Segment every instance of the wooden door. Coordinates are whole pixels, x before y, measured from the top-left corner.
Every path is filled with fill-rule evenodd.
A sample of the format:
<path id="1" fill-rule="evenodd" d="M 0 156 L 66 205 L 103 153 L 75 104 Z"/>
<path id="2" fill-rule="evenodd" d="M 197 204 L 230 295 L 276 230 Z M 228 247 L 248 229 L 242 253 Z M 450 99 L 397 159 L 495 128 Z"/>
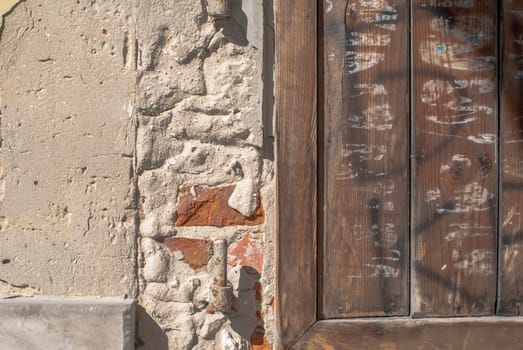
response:
<path id="1" fill-rule="evenodd" d="M 287 3 L 282 0 L 276 5 L 277 44 L 278 189 L 279 211 L 278 303 L 280 346 L 302 349 L 455 349 L 520 349 L 523 338 L 522 320 L 520 316 L 523 282 L 523 212 L 523 85 L 523 0 L 322 0 L 318 14 L 312 0 Z M 310 35 L 318 32 L 318 52 Z M 305 280 L 310 288 L 295 288 Z"/>

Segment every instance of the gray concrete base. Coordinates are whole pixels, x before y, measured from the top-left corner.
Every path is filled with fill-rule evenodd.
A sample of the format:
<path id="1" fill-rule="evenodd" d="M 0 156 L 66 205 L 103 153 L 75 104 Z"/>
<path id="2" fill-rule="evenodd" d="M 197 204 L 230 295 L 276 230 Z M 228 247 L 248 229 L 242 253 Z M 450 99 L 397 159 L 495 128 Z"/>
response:
<path id="1" fill-rule="evenodd" d="M 116 298 L 40 298 L 20 298 L 0 300 L 0 349 L 5 350 L 119 350 L 134 350 L 135 326 L 135 306 L 133 300 Z"/>

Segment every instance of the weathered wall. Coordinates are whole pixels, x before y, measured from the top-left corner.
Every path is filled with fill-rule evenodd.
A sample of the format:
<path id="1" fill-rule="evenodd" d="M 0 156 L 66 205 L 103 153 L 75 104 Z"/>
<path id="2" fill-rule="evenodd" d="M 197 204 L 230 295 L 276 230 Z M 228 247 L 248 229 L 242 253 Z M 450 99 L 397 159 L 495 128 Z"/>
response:
<path id="1" fill-rule="evenodd" d="M 20 2 L 4 20 L 0 46 L 0 295 L 127 295 L 137 298 L 141 306 L 138 324 L 138 349 L 268 349 L 272 340 L 274 187 L 272 150 L 270 36 L 263 30 L 268 21 L 261 1 L 232 0 L 232 18 L 215 20 L 207 16 L 205 2 L 188 0 L 166 1 L 83 0 L 63 2 L 28 0 Z M 208 304 L 213 241 L 224 237 L 229 242 L 228 274 L 235 296 L 232 310 L 226 314 L 211 311 Z"/>
<path id="2" fill-rule="evenodd" d="M 5 294 L 84 295 L 134 295 L 136 291 L 135 240 L 135 226 L 133 208 L 133 155 L 135 134 L 130 96 L 135 74 L 122 54 L 131 25 L 131 6 L 125 1 L 83 2 L 54 2 L 32 0 L 19 3 L 5 20 L 0 43 L 0 221 L 0 293 Z"/>
<path id="3" fill-rule="evenodd" d="M 137 39 L 139 56 L 137 76 L 136 104 L 138 125 L 137 138 L 137 163 L 140 221 L 140 301 L 151 315 L 158 315 L 159 325 L 165 329 L 169 342 L 177 349 L 206 348 L 248 348 L 247 340 L 253 338 L 256 343 L 262 343 L 271 302 L 272 278 L 267 274 L 262 277 L 262 271 L 272 271 L 270 259 L 263 259 L 266 247 L 270 248 L 273 204 L 272 183 L 273 174 L 272 163 L 263 153 L 261 62 L 262 28 L 256 28 L 247 18 L 248 8 L 234 7 L 233 19 L 212 21 L 207 15 L 199 2 L 180 0 L 173 4 L 163 1 L 143 2 L 137 9 Z M 209 274 L 209 257 L 212 253 L 212 240 L 225 237 L 229 242 L 229 279 L 235 288 L 236 302 L 229 315 L 208 312 Z M 251 2 L 254 18 L 263 20 L 261 3 Z"/>

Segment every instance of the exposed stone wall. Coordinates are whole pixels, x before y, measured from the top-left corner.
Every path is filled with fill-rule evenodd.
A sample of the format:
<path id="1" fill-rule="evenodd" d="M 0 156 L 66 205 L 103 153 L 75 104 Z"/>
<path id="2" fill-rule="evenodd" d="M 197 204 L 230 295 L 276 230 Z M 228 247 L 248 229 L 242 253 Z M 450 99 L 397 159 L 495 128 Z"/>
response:
<path id="1" fill-rule="evenodd" d="M 216 20 L 207 16 L 205 2 L 189 0 L 165 1 L 83 0 L 60 2 L 28 0 L 20 2 L 4 21 L 0 49 L 0 296 L 27 295 L 127 295 L 137 298 L 142 308 L 138 319 L 138 349 L 270 349 L 273 337 L 273 275 L 274 175 L 271 137 L 270 88 L 270 65 L 264 56 L 264 21 L 262 1 L 232 0 L 232 18 Z M 226 314 L 212 310 L 208 304 L 212 280 L 213 241 L 224 238 L 229 242 L 228 277 L 234 292 L 233 308 Z"/>
<path id="2" fill-rule="evenodd" d="M 273 175 L 272 162 L 264 156 L 261 110 L 261 48 L 254 47 L 247 36 L 248 32 L 241 24 L 242 7 L 235 10 L 233 19 L 215 20 L 208 17 L 200 3 L 189 0 L 180 0 L 173 5 L 162 0 L 142 3 L 137 12 L 137 36 L 139 52 L 136 99 L 138 125 L 137 140 L 137 163 L 140 218 L 140 245 L 141 249 L 140 300 L 150 315 L 158 315 L 159 325 L 165 329 L 169 343 L 175 349 L 249 349 L 249 339 L 256 345 L 267 348 L 266 323 L 272 321 L 272 262 L 264 253 L 272 248 L 273 200 Z M 208 305 L 212 249 L 212 241 L 225 237 L 229 243 L 229 279 L 234 287 L 235 301 L 232 311 L 228 314 L 212 313 Z M 259 15 L 263 20 L 261 3 L 257 3 Z"/>

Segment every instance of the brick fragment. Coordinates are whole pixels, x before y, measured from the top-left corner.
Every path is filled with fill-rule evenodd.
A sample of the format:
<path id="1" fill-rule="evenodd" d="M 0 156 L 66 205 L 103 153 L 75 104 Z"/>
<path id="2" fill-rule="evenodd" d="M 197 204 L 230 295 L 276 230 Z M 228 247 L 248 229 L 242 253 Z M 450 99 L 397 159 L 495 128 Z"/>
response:
<path id="1" fill-rule="evenodd" d="M 230 207 L 228 201 L 235 188 L 235 185 L 228 185 L 219 187 L 195 186 L 185 186 L 180 188 L 178 202 L 178 217 L 176 223 L 177 226 L 215 226 L 220 227 L 238 225 L 258 225 L 263 223 L 265 218 L 265 214 L 261 204 L 261 198 L 258 193 L 258 207 L 252 216 L 246 217 Z"/>
<path id="2" fill-rule="evenodd" d="M 262 286 L 260 282 L 255 282 L 253 289 L 254 289 L 255 293 L 255 297 L 258 302 L 261 302 L 262 300 Z"/>
<path id="3" fill-rule="evenodd" d="M 253 334 L 250 340 L 251 344 L 251 350 L 272 350 L 272 346 L 267 339 L 263 334 Z"/>
<path id="4" fill-rule="evenodd" d="M 262 272 L 264 258 L 263 245 L 262 241 L 255 234 L 247 234 L 236 243 L 231 245 L 228 252 L 231 257 L 230 264 L 235 265 L 240 263 L 242 267 L 255 269 L 258 274 Z"/>
<path id="5" fill-rule="evenodd" d="M 199 269 L 207 265 L 210 255 L 211 241 L 206 239 L 196 239 L 180 237 L 168 237 L 162 242 L 166 247 L 173 252 L 180 251 L 182 252 L 183 256 L 182 260 L 195 270 Z"/>

